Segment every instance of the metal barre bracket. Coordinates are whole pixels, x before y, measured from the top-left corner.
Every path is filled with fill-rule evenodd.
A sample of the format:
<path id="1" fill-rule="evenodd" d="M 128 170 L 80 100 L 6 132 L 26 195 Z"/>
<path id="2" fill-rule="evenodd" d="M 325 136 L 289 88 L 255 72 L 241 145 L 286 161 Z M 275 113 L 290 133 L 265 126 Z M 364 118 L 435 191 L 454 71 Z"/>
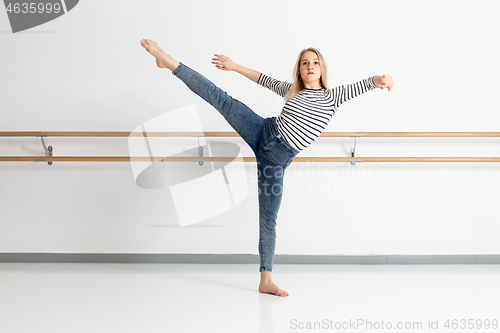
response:
<path id="1" fill-rule="evenodd" d="M 204 135 L 192 135 L 192 137 L 197 137 L 198 141 L 198 157 L 203 157 L 203 146 L 200 145 L 200 137 L 204 137 Z M 192 162 L 198 161 L 198 164 L 201 166 L 203 166 L 204 162 L 203 160 L 196 160 Z"/>
<path id="2" fill-rule="evenodd" d="M 52 157 L 53 155 L 53 148 L 54 147 L 50 146 L 47 147 L 43 138 L 49 136 L 46 134 L 34 134 L 35 137 L 40 137 L 42 141 L 42 144 L 44 148 L 45 156 L 48 157 Z M 33 161 L 38 162 L 46 162 L 49 164 L 47 165 L 52 165 L 52 161 L 48 161 L 44 159 L 36 159 Z"/>
<path id="3" fill-rule="evenodd" d="M 348 161 L 352 164 L 350 165 L 355 165 L 357 163 L 361 163 L 364 161 L 362 160 L 350 160 Z"/>
<path id="4" fill-rule="evenodd" d="M 358 137 L 362 137 L 364 135 L 360 134 L 349 134 L 349 137 L 354 138 L 354 147 L 350 149 L 351 153 L 351 157 L 355 157 L 356 141 L 356 140 Z M 353 165 L 355 164 L 351 162 L 351 165 Z"/>

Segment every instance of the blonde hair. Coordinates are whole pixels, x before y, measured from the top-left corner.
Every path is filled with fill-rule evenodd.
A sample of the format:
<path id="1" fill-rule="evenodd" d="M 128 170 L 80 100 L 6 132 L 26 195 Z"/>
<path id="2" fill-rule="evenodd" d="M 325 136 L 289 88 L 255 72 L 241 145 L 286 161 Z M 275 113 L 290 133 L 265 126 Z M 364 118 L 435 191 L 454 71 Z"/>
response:
<path id="1" fill-rule="evenodd" d="M 302 79 L 300 75 L 300 65 L 301 59 L 305 52 L 311 51 L 315 53 L 318 57 L 322 75 L 321 75 L 320 79 L 320 83 L 323 89 L 327 89 L 327 69 L 326 64 L 322 55 L 317 49 L 310 47 L 309 48 L 302 50 L 299 55 L 296 62 L 293 75 L 294 81 L 290 89 L 285 96 L 285 103 L 289 101 L 295 97 L 295 96 L 303 91 L 305 87 Z"/>

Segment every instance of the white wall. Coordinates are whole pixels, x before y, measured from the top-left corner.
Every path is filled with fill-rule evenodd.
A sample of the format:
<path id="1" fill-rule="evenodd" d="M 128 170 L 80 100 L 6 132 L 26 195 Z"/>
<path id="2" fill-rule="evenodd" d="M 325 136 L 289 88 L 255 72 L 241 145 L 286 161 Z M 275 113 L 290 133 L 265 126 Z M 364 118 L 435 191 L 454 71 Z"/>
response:
<path id="1" fill-rule="evenodd" d="M 185 106 L 195 105 L 204 131 L 233 131 L 218 112 L 190 92 L 178 79 L 155 66 L 154 58 L 143 50 L 139 43 L 142 38 L 155 39 L 169 54 L 202 73 L 264 117 L 279 115 L 282 98 L 234 73 L 218 71 L 209 63 L 213 53 L 224 53 L 237 62 L 282 80 L 290 80 L 295 57 L 303 47 L 313 46 L 321 50 L 329 65 L 329 87 L 388 72 L 396 79 L 393 92 L 374 90 L 342 106 L 326 131 L 499 131 L 500 30 L 498 1 L 275 1 L 176 1 L 86 0 L 62 17 L 35 28 L 15 34 L 11 33 L 6 11 L 0 9 L 0 131 L 131 131 L 149 120 Z M 319 164 L 294 163 L 286 170 L 285 193 L 278 220 L 276 254 L 500 254 L 498 195 L 500 182 L 499 165 L 491 163 L 368 163 L 352 166 L 347 163 Z M 219 215 L 181 228 L 172 193 L 167 189 L 145 189 L 136 185 L 130 163 L 66 163 L 4 162 L 0 164 L 0 252 L 171 253 L 257 253 L 258 215 L 255 167 L 252 163 L 232 165 L 244 173 L 248 189 L 241 203 Z M 500 156 L 499 139 L 362 138 L 357 141 L 357 156 Z M 127 138 L 47 138 L 56 155 L 128 155 Z M 353 140 L 347 138 L 321 138 L 300 156 L 348 156 Z M 43 151 L 39 138 L 0 138 L 0 155 L 40 155 Z M 251 151 L 240 138 L 210 140 L 237 143 L 245 156 L 251 156 Z M 213 200 L 212 189 L 201 186 L 197 194 Z M 192 209 L 203 211 L 211 202 L 196 202 L 193 195 Z M 192 147 L 192 141 L 175 140 L 169 146 Z M 196 173 L 197 164 L 189 164 L 183 171 Z"/>

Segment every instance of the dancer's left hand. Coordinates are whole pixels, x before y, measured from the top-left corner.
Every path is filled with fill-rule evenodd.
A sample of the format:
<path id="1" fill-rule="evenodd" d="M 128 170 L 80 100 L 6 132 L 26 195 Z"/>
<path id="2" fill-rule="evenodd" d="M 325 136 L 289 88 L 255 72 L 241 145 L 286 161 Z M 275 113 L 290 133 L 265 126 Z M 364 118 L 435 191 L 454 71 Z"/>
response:
<path id="1" fill-rule="evenodd" d="M 379 78 L 379 82 L 375 82 L 376 85 L 383 90 L 385 88 L 387 88 L 389 92 L 390 90 L 391 92 L 393 85 L 393 79 L 391 75 L 385 74 L 384 75 L 377 77 Z"/>

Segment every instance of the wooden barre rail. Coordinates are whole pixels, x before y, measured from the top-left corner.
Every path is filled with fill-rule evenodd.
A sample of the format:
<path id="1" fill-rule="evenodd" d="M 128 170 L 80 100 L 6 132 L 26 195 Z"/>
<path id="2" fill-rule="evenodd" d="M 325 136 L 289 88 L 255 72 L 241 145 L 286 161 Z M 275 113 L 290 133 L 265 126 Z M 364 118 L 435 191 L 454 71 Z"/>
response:
<path id="1" fill-rule="evenodd" d="M 0 132 L 0 137 L 30 137 L 44 135 L 48 137 L 137 137 L 189 137 L 193 136 L 214 137 L 240 137 L 236 132 L 72 132 L 50 131 L 45 132 L 41 131 L 25 132 Z M 500 137 L 500 132 L 322 132 L 319 137 L 348 137 L 354 135 L 365 137 Z"/>
<path id="2" fill-rule="evenodd" d="M 35 161 L 46 162 L 52 161 L 57 162 L 202 162 L 256 162 L 256 157 L 139 157 L 117 156 L 0 156 L 0 162 L 12 162 L 16 161 L 23 162 L 31 162 Z M 293 162 L 349 162 L 353 161 L 358 162 L 500 162 L 500 157 L 295 157 Z"/>

